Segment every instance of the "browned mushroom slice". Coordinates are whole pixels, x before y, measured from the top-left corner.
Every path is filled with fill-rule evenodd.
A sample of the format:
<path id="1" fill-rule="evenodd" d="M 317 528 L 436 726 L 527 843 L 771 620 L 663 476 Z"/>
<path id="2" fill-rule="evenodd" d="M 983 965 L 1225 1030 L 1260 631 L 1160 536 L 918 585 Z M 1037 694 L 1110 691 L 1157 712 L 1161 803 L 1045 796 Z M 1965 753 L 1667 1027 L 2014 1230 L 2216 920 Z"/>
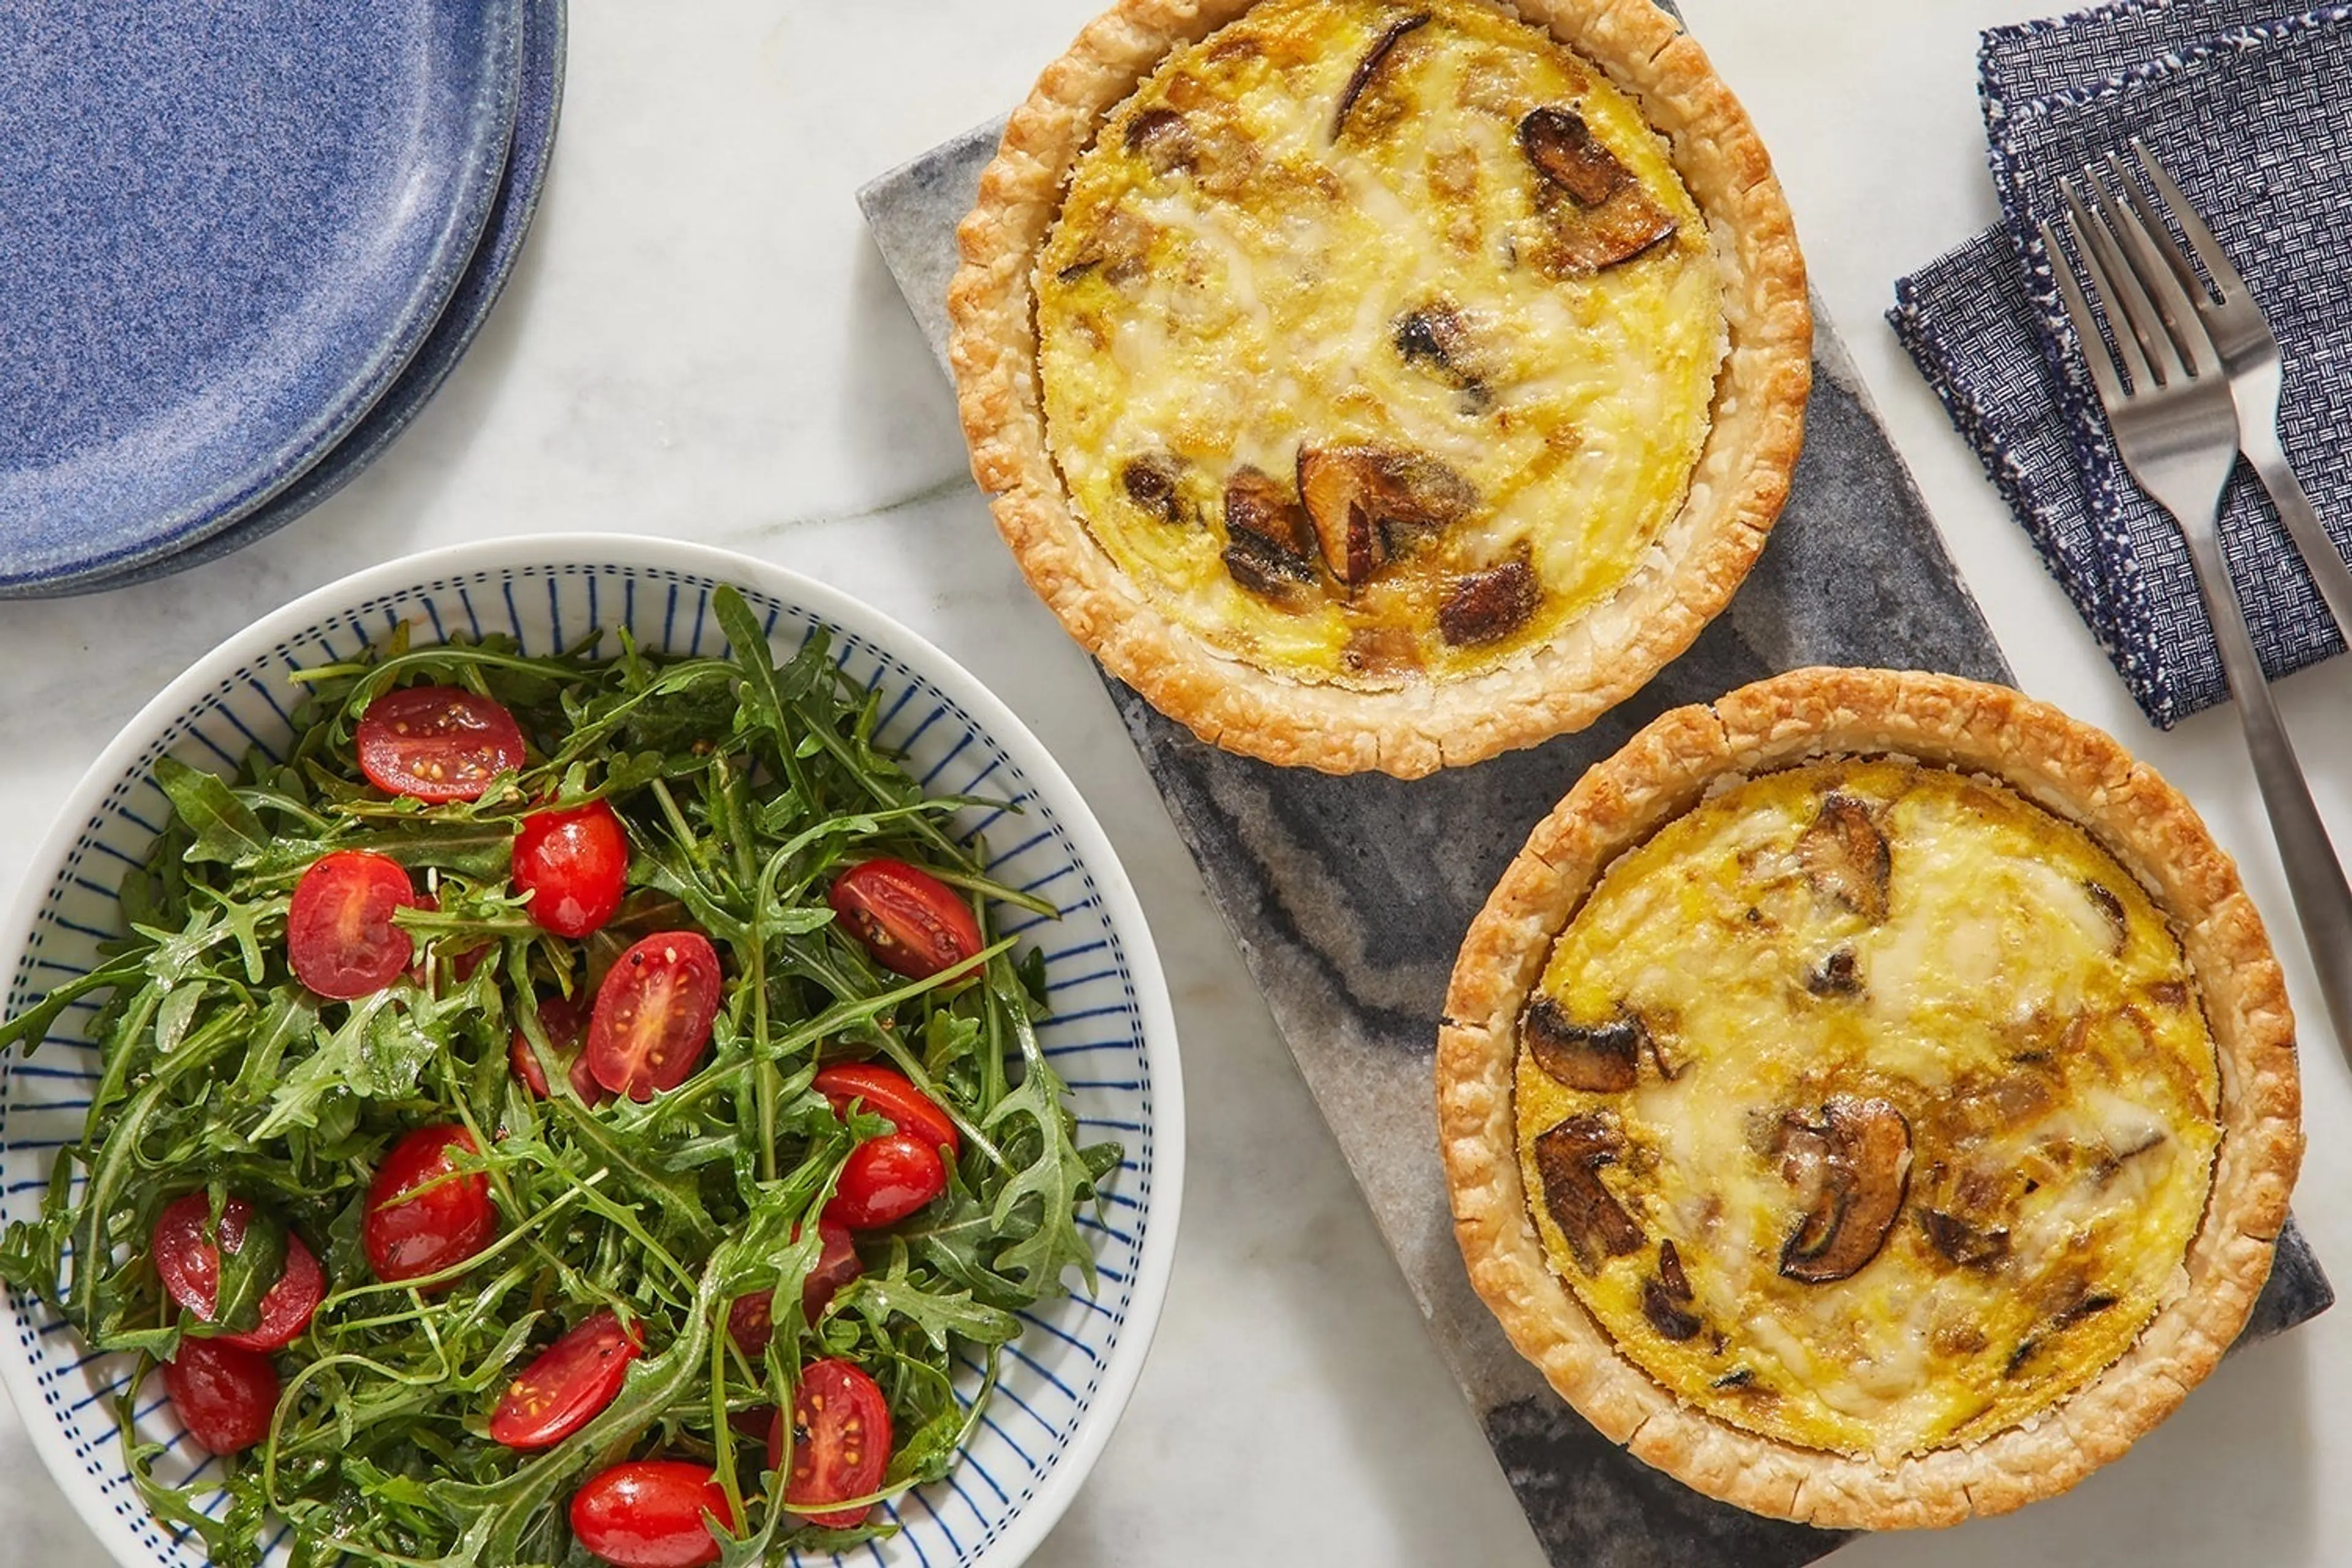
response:
<path id="1" fill-rule="evenodd" d="M 1439 302 L 1408 311 L 1392 323 L 1392 342 L 1406 363 L 1419 367 L 1467 395 L 1465 404 L 1471 412 L 1481 411 L 1491 399 L 1491 392 L 1479 368 L 1480 350 L 1469 321 L 1450 304 Z"/>
<path id="2" fill-rule="evenodd" d="M 1671 1238 L 1664 1238 L 1660 1245 L 1660 1283 L 1674 1300 L 1687 1302 L 1694 1299 L 1694 1294 L 1680 1259 L 1678 1250 Z"/>
<path id="3" fill-rule="evenodd" d="M 1528 624 L 1541 602 L 1541 587 L 1528 559 L 1523 556 L 1454 578 L 1441 603 L 1438 616 L 1440 634 L 1449 645 L 1461 647 L 1503 640 Z"/>
<path id="4" fill-rule="evenodd" d="M 1068 284 L 1099 268 L 1104 279 L 1118 287 L 1140 279 L 1147 268 L 1146 256 L 1157 232 L 1150 223 L 1121 207 L 1110 210 L 1081 247 L 1076 256 L 1055 274 L 1058 280 Z"/>
<path id="5" fill-rule="evenodd" d="M 1595 1113 L 1570 1117 L 1533 1140 L 1535 1159 L 1549 1211 L 1587 1275 L 1597 1271 L 1601 1258 L 1629 1255 L 1640 1248 L 1645 1239 L 1641 1226 L 1600 1181 L 1599 1169 L 1614 1161 L 1623 1140 L 1612 1121 Z"/>
<path id="6" fill-rule="evenodd" d="M 1946 1258 L 1962 1267 L 1992 1269 L 2009 1256 L 2011 1237 L 2007 1227 L 1979 1227 L 1958 1216 L 1934 1209 L 1924 1209 L 1920 1215 L 1922 1227 L 1934 1247 Z"/>
<path id="7" fill-rule="evenodd" d="M 2128 921 L 2125 906 L 2116 892 L 2096 880 L 2085 879 L 2083 883 L 2084 889 L 2093 906 L 2106 922 L 2110 932 L 2109 942 L 2110 951 L 2116 955 L 2121 955 L 2128 942 Z"/>
<path id="8" fill-rule="evenodd" d="M 1630 260 L 1671 238 L 1679 227 L 1674 216 L 1641 186 L 1613 154 L 1593 139 L 1582 118 L 1567 110 L 1547 107 L 1533 110 L 1521 121 L 1517 136 L 1523 153 L 1545 183 L 1538 190 L 1539 204 L 1552 214 L 1551 233 L 1534 258 L 1546 272 L 1558 278 L 1592 272 Z M 1566 195 L 1568 206 L 1542 198 L 1552 190 Z"/>
<path id="9" fill-rule="evenodd" d="M 1130 459 L 1119 470 L 1120 486 L 1129 500 L 1144 512 L 1163 522 L 1174 524 L 1195 521 L 1180 488 L 1181 466 L 1175 458 L 1164 454 L 1152 454 Z"/>
<path id="10" fill-rule="evenodd" d="M 1617 1092 L 1634 1088 L 1638 1075 L 1638 1060 L 1643 1031 L 1637 1016 L 1625 1016 L 1591 1027 L 1574 1023 L 1558 1003 L 1549 997 L 1538 997 L 1522 1013 L 1521 1033 L 1537 1065 L 1549 1076 L 1569 1088 L 1593 1092 Z"/>
<path id="11" fill-rule="evenodd" d="M 1404 37 L 1431 21 L 1429 13 L 1413 13 L 1390 23 L 1354 68 L 1340 98 L 1332 121 L 1331 137 L 1336 142 L 1344 131 L 1349 112 L 1387 60 L 1392 50 Z"/>
<path id="12" fill-rule="evenodd" d="M 1361 447 L 1301 447 L 1297 463 L 1297 489 L 1326 562 L 1336 577 L 1351 585 L 1360 584 L 1401 547 L 1467 516 L 1477 503 L 1477 490 L 1445 464 L 1420 454 Z"/>
<path id="13" fill-rule="evenodd" d="M 1644 1280 L 1643 1295 L 1643 1308 L 1645 1318 L 1663 1338 L 1678 1342 L 1695 1337 L 1704 1325 L 1702 1320 L 1677 1304 L 1668 1289 L 1659 1279 Z"/>
<path id="14" fill-rule="evenodd" d="M 1876 924 L 1886 919 L 1892 856 L 1887 842 L 1874 821 L 1866 803 L 1834 789 L 1824 796 L 1820 814 L 1797 842 L 1797 855 L 1815 889 Z"/>
<path id="15" fill-rule="evenodd" d="M 1543 178 L 1560 188 L 1582 207 L 1597 207 L 1631 181 L 1631 176 L 1613 154 L 1593 139 L 1585 121 L 1574 111 L 1542 106 L 1524 116 L 1517 129 L 1518 142 L 1530 163 Z"/>
<path id="16" fill-rule="evenodd" d="M 1864 988 L 1859 971 L 1857 955 L 1849 944 L 1833 950 L 1817 966 L 1807 973 L 1805 982 L 1808 992 L 1820 996 L 1859 994 Z"/>
<path id="17" fill-rule="evenodd" d="M 1163 174 L 1192 166 L 1196 155 L 1192 135 L 1182 116 L 1173 109 L 1160 105 L 1139 114 L 1129 123 L 1123 140 L 1127 151 L 1140 157 L 1155 172 Z"/>
<path id="18" fill-rule="evenodd" d="M 1254 467 L 1244 466 L 1229 479 L 1223 501 L 1228 542 L 1222 557 L 1229 574 L 1241 587 L 1280 607 L 1297 609 L 1308 601 L 1316 579 L 1311 536 L 1303 510 L 1278 480 Z"/>
<path id="19" fill-rule="evenodd" d="M 1779 1146 L 1784 1175 L 1807 1201 L 1805 1215 L 1782 1249 L 1779 1272 L 1806 1283 L 1826 1283 L 1848 1278 L 1875 1258 L 1906 1196 L 1911 1159 L 1909 1127 L 1902 1114 L 1885 1100 L 1836 1096 L 1823 1103 L 1819 1122 L 1809 1122 L 1793 1113 L 1783 1118 Z"/>

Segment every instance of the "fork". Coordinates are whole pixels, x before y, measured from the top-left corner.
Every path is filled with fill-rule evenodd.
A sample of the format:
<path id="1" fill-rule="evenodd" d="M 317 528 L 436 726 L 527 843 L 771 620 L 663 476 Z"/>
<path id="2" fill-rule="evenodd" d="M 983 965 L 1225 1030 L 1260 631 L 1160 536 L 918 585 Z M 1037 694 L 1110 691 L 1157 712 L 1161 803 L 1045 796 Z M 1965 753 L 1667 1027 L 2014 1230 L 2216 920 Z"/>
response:
<path id="1" fill-rule="evenodd" d="M 2200 280 L 2177 246 L 2167 242 L 2158 247 L 2201 322 L 2229 378 L 2238 412 L 2240 447 L 2271 498 L 2292 542 L 2305 563 L 2336 626 L 2352 639 L 2352 571 L 2320 523 L 2277 437 L 2284 376 L 2279 344 L 2236 268 L 2197 210 L 2136 136 L 2130 144 L 2141 170 L 2178 226 L 2212 287 Z M 2144 227 L 2153 237 L 2169 237 L 2162 215 L 2146 201 L 2139 184 L 2128 177 L 2120 160 L 2110 153 L 2109 166 Z"/>
<path id="2" fill-rule="evenodd" d="M 2114 331 L 2105 334 L 2050 222 L 2039 226 L 2045 253 L 2125 466 L 2183 532 L 2233 700 L 2241 715 L 2259 785 L 2339 1047 L 2352 1057 L 2352 893 L 2285 731 L 2243 618 L 2220 540 L 2218 517 L 2222 493 L 2238 455 L 2241 419 L 2221 361 L 2157 239 L 2108 189 L 2095 166 L 2081 174 L 2089 201 L 2071 178 L 2059 181 L 2073 255 Z"/>

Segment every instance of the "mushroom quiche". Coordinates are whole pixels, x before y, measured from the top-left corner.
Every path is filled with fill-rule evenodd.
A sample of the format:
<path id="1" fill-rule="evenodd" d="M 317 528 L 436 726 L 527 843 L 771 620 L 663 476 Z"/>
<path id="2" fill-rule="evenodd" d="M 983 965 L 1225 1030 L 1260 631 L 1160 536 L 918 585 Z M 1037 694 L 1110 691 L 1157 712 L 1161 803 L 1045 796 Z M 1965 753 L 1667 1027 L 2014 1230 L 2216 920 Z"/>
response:
<path id="1" fill-rule="evenodd" d="M 2292 1028 L 2278 968 L 2234 872 L 2184 801 L 2106 738 L 2013 692 L 1940 677 L 1805 670 L 1665 715 L 1586 777 L 1530 839 L 1471 931 L 1454 975 L 1437 1068 L 1444 1156 L 1471 1279 L 1521 1348 L 1603 1432 L 1702 1490 L 1759 1511 L 1843 1528 L 1942 1524 L 2065 1489 L 2167 1414 L 2233 1339 L 2265 1277 L 2301 1150 Z"/>
<path id="2" fill-rule="evenodd" d="M 1778 511 L 1798 447 L 1811 345 L 1801 268 L 1784 205 L 1750 127 L 1697 49 L 1645 0 L 1548 0 L 1509 12 L 1486 0 L 1129 0 L 1088 29 L 1013 121 L 961 236 L 966 260 L 950 297 L 954 362 L 975 470 L 1033 585 L 1110 669 L 1206 739 L 1280 763 L 1415 775 L 1586 723 L 1682 649 L 1738 585 Z"/>

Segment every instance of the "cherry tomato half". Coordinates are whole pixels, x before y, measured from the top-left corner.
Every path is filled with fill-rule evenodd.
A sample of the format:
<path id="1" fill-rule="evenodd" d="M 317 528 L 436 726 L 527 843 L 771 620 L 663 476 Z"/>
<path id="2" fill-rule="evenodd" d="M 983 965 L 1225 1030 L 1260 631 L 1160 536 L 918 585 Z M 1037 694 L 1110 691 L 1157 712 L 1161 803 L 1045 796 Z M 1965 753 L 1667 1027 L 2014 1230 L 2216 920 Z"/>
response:
<path id="1" fill-rule="evenodd" d="M 606 1088 L 637 1100 L 649 1100 L 656 1090 L 675 1088 L 692 1072 L 708 1040 L 721 996 L 719 958 L 708 939 L 692 931 L 674 931 L 651 934 L 625 952 L 609 970 L 599 987 L 592 1013 L 585 1056 L 595 1079 Z"/>
<path id="2" fill-rule="evenodd" d="M 215 1339 L 183 1338 L 175 1358 L 162 1367 L 163 1381 L 174 1408 L 192 1438 L 211 1453 L 226 1456 L 250 1447 L 265 1439 L 281 1388 L 277 1372 L 266 1355 Z"/>
<path id="3" fill-rule="evenodd" d="M 979 952 L 984 945 L 980 928 L 969 906 L 950 889 L 928 873 L 902 861 L 878 859 L 856 865 L 836 878 L 828 895 L 832 909 L 880 964 L 910 978 L 927 978 Z"/>
<path id="4" fill-rule="evenodd" d="M 918 1135 L 900 1131 L 868 1140 L 853 1150 L 822 1216 L 854 1231 L 886 1226 L 914 1213 L 940 1195 L 946 1186 L 945 1168 L 936 1147 Z"/>
<path id="5" fill-rule="evenodd" d="M 888 1119 L 898 1131 L 916 1135 L 933 1147 L 944 1145 L 951 1157 L 961 1151 L 959 1130 L 948 1113 L 904 1075 L 886 1066 L 870 1063 L 845 1063 L 821 1068 L 814 1079 L 814 1087 L 830 1101 L 836 1114 L 845 1117 L 852 1100 L 862 1100 L 866 1110 Z"/>
<path id="6" fill-rule="evenodd" d="M 491 1240 L 498 1226 L 487 1176 L 478 1171 L 454 1176 L 450 1150 L 474 1152 L 477 1147 L 469 1131 L 454 1124 L 413 1130 L 392 1147 L 371 1185 L 362 1224 L 362 1243 L 372 1268 L 378 1279 L 392 1284 L 439 1272 L 470 1258 Z"/>
<path id="7" fill-rule="evenodd" d="M 218 1229 L 218 1245 L 205 1234 L 211 1210 L 207 1195 L 200 1191 L 173 1201 L 160 1215 L 152 1236 L 152 1254 L 166 1294 L 198 1319 L 211 1322 L 217 1300 L 221 1247 L 232 1255 L 240 1252 L 251 1210 L 242 1199 L 231 1198 L 225 1204 Z M 257 1352 L 276 1351 L 293 1341 L 308 1325 L 324 1292 L 323 1272 L 318 1259 L 297 1235 L 288 1233 L 283 1273 L 261 1299 L 259 1321 L 252 1330 L 210 1336 L 215 1342 Z"/>
<path id="8" fill-rule="evenodd" d="M 539 1017 L 551 1047 L 566 1065 L 567 1079 L 576 1098 L 593 1107 L 609 1099 L 611 1093 L 596 1081 L 587 1064 L 583 1045 L 587 1026 L 587 1010 L 577 999 L 555 995 L 538 1000 Z M 518 1028 L 510 1035 L 509 1061 L 513 1072 L 535 1099 L 549 1099 L 550 1084 L 543 1064 L 521 1030 Z"/>
<path id="9" fill-rule="evenodd" d="M 514 717 L 496 700 L 457 688 L 426 686 L 391 690 L 371 703 L 354 731 L 357 760 L 363 773 L 377 788 L 432 803 L 475 800 L 499 773 L 521 768 L 525 760 L 525 743 Z"/>
<path id="10" fill-rule="evenodd" d="M 494 1442 L 525 1451 L 551 1447 L 586 1425 L 619 1394 L 628 1364 L 638 1354 L 642 1342 L 634 1325 L 625 1330 L 611 1310 L 599 1310 L 554 1342 L 509 1384 L 488 1425 L 488 1434 Z"/>
<path id="11" fill-rule="evenodd" d="M 512 880 L 517 890 L 530 895 L 527 912 L 543 930 L 566 938 L 582 939 L 605 925 L 622 902 L 629 856 L 627 838 L 619 818 L 603 800 L 572 809 L 536 811 L 523 818 L 512 850 Z"/>
<path id="12" fill-rule="evenodd" d="M 813 1323 L 821 1316 L 839 1289 L 860 1276 L 864 1269 L 850 1230 L 827 1219 L 821 1219 L 819 1229 L 822 1246 L 819 1259 L 803 1280 L 802 1298 L 804 1320 Z M 729 1308 L 728 1332 L 746 1356 L 756 1357 L 763 1352 L 773 1336 L 773 1290 L 765 1289 L 737 1298 Z M 796 1226 L 792 1237 L 796 1241 L 800 1234 Z"/>
<path id="13" fill-rule="evenodd" d="M 568 1513 L 573 1535 L 591 1552 L 621 1568 L 692 1568 L 719 1560 L 721 1548 L 702 1517 L 707 1511 L 735 1530 L 738 1525 L 712 1468 L 680 1460 L 646 1459 L 614 1465 L 588 1479 L 572 1497 Z"/>
<path id="14" fill-rule="evenodd" d="M 418 904 L 407 870 L 388 857 L 370 851 L 342 850 L 323 855 L 305 870 L 292 895 L 287 924 L 289 960 L 296 977 L 311 991 L 329 998 L 348 999 L 369 994 L 394 982 L 409 966 L 415 951 L 412 939 L 392 921 L 394 911 Z"/>
<path id="15" fill-rule="evenodd" d="M 824 1528 L 850 1528 L 865 1521 L 871 1504 L 828 1511 L 825 1505 L 873 1493 L 881 1484 L 892 1446 L 892 1426 L 887 1401 L 876 1382 L 852 1362 L 829 1358 L 805 1366 L 795 1391 L 789 1429 L 780 1409 L 770 1435 L 768 1458 L 771 1469 L 783 1469 L 788 1439 L 790 1467 L 785 1479 L 784 1505 L 788 1510 Z"/>

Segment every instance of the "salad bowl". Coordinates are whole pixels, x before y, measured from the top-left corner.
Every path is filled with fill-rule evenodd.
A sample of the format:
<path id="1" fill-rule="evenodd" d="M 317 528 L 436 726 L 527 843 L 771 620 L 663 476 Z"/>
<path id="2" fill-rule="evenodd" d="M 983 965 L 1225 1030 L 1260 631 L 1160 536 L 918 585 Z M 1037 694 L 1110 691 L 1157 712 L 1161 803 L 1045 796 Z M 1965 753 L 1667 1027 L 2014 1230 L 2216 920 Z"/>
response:
<path id="1" fill-rule="evenodd" d="M 844 672 L 879 697 L 877 735 L 930 794 L 976 797 L 955 819 L 957 835 L 984 845 L 990 877 L 1058 905 L 1058 920 L 1006 910 L 999 930 L 1041 955 L 1053 1011 L 1036 1028 L 1087 1141 L 1118 1140 L 1124 1161 L 1078 1221 L 1094 1245 L 1097 1288 L 1038 1303 L 1006 1352 L 993 1394 L 950 1474 L 883 1505 L 897 1533 L 853 1550 L 847 1561 L 932 1567 L 1017 1563 L 1045 1537 L 1102 1450 L 1140 1370 L 1169 1278 L 1181 1187 L 1182 1100 L 1171 1009 L 1137 896 L 1103 833 L 1059 766 L 1010 710 L 947 656 L 866 605 L 800 575 L 729 552 L 649 539 L 553 535 L 477 543 L 384 563 L 310 594 L 223 643 L 148 703 L 93 764 L 33 859 L 5 930 L 7 1016 L 91 966 L 121 926 L 118 883 L 145 858 L 171 809 L 154 777 L 161 758 L 226 774 L 254 747 L 272 755 L 293 735 L 294 671 L 350 658 L 404 626 L 415 643 L 505 633 L 533 655 L 577 647 L 595 630 L 611 654 L 620 627 L 653 653 L 715 656 L 727 646 L 711 605 L 721 584 L 739 588 L 781 657 L 823 629 Z M 136 1358 L 92 1352 L 46 1302 L 13 1289 L 0 1297 L 0 1373 L 52 1475 L 119 1562 L 194 1568 L 206 1560 L 199 1538 L 170 1529 L 144 1505 L 125 1463 L 122 1400 Z M 62 1012 L 34 1053 L 0 1056 L 0 1225 L 34 1215 L 60 1149 L 79 1140 L 99 1061 L 90 1003 Z M 156 1477 L 177 1486 L 219 1465 L 186 1436 L 161 1389 L 149 1383 L 127 1414 L 141 1438 L 166 1445 Z M 964 1357 L 957 1389 L 967 1403 L 982 1389 L 982 1367 Z M 271 1531 L 269 1561 L 286 1560 L 285 1531 Z"/>

